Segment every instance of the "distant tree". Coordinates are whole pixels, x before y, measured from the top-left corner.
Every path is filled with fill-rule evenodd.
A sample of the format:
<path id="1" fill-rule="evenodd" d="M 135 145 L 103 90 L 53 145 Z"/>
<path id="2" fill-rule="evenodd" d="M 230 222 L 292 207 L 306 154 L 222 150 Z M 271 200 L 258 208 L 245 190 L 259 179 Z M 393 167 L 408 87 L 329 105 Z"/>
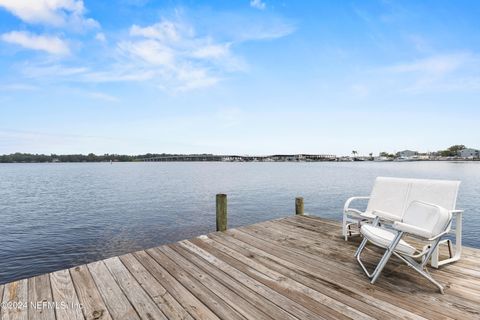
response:
<path id="1" fill-rule="evenodd" d="M 101 155 L 96 155 L 93 153 L 89 153 L 88 155 L 76 154 L 59 155 L 55 154 L 46 155 L 42 154 L 14 153 L 15 154 L 0 155 L 0 163 L 19 163 L 42 162 L 92 162 L 115 161 L 127 162 L 140 160 L 141 159 L 160 156 L 160 154 L 130 155 L 107 154 Z"/>
<path id="2" fill-rule="evenodd" d="M 396 156 L 394 154 L 390 154 L 386 152 L 380 152 L 380 154 L 378 154 L 382 157 L 393 158 Z"/>
<path id="3" fill-rule="evenodd" d="M 465 145 L 454 145 L 448 148 L 449 151 L 457 153 L 462 150 L 466 149 Z"/>
<path id="4" fill-rule="evenodd" d="M 466 149 L 465 145 L 454 145 L 452 146 L 451 146 L 445 150 L 443 150 L 439 151 L 440 156 L 449 157 L 457 156 L 460 150 Z"/>

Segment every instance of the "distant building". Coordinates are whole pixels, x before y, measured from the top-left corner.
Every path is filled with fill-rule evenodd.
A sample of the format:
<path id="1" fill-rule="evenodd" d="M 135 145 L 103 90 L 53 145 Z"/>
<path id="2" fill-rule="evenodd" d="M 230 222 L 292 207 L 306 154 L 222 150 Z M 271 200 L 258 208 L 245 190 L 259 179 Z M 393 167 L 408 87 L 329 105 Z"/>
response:
<path id="1" fill-rule="evenodd" d="M 463 158 L 479 158 L 480 156 L 480 150 L 469 148 L 464 149 L 459 151 L 459 156 Z"/>
<path id="2" fill-rule="evenodd" d="M 398 156 L 404 158 L 410 158 L 415 156 L 419 154 L 418 153 L 417 151 L 407 150 L 402 151 L 398 152 Z"/>

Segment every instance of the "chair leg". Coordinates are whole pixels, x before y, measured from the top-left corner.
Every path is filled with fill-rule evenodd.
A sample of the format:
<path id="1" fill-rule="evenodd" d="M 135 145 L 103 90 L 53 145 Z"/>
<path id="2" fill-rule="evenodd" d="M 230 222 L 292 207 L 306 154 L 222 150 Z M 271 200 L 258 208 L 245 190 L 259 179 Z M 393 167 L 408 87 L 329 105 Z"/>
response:
<path id="1" fill-rule="evenodd" d="M 361 260 L 361 254 L 366 245 L 368 240 L 365 237 L 362 241 L 362 242 L 357 250 L 356 254 L 355 252 L 356 259 L 359 264 L 368 278 L 372 278 L 373 275 L 369 273 L 365 266 Z"/>
<path id="2" fill-rule="evenodd" d="M 347 215 L 344 211 L 342 225 L 342 234 L 344 237 L 345 241 L 349 240 L 348 239 L 347 228 Z"/>
<path id="3" fill-rule="evenodd" d="M 427 254 L 425 255 L 423 260 L 422 261 L 421 266 L 422 270 L 426 265 L 434 253 L 436 252 L 438 253 L 438 250 L 437 252 L 440 243 L 440 238 L 436 240 L 431 244 L 430 243 L 430 248 Z"/>
<path id="4" fill-rule="evenodd" d="M 437 286 L 441 293 L 442 294 L 444 294 L 444 287 L 434 279 L 433 278 L 429 273 L 424 270 L 419 269 L 415 268 L 413 268 L 428 280 L 436 286 Z"/>
<path id="5" fill-rule="evenodd" d="M 358 262 L 365 273 L 369 278 L 372 278 L 372 274 L 370 274 L 361 260 L 361 253 L 364 249 L 368 241 L 368 240 L 365 236 L 357 249 L 354 255 L 356 257 L 357 261 Z M 373 220 L 372 224 L 375 226 L 377 224 L 378 224 L 380 218 L 378 217 L 377 217 Z M 359 233 L 361 234 L 360 230 Z M 361 229 L 361 228 L 362 227 L 358 228 Z"/>
<path id="6" fill-rule="evenodd" d="M 345 239 L 345 241 L 348 241 L 348 238 L 352 237 L 352 236 L 357 234 L 352 230 L 352 226 L 357 224 L 359 222 L 350 222 L 346 224 L 343 231 L 341 232 L 345 233 L 343 235 Z"/>
<path id="7" fill-rule="evenodd" d="M 372 222 L 372 226 L 380 226 L 380 217 L 376 216 Z"/>
<path id="8" fill-rule="evenodd" d="M 449 239 L 447 239 L 447 243 L 449 252 L 449 258 L 452 258 L 453 257 L 452 250 L 452 241 Z"/>
<path id="9" fill-rule="evenodd" d="M 359 255 L 366 245 L 368 241 L 368 239 L 364 237 L 361 243 L 357 249 L 354 255 L 355 257 L 359 256 Z"/>
<path id="10" fill-rule="evenodd" d="M 423 269 L 425 267 L 420 264 L 416 263 L 416 261 L 409 257 L 405 257 L 397 253 L 395 253 L 395 255 L 405 262 L 407 265 L 413 269 L 432 283 L 439 289 L 442 294 L 444 294 L 444 287 L 431 276 L 427 271 Z"/>
<path id="11" fill-rule="evenodd" d="M 396 246 L 397 246 L 401 239 L 404 233 L 403 232 L 399 232 L 385 252 L 372 275 L 373 276 L 370 284 L 374 284 L 380 275 L 382 271 L 389 259 L 393 253 Z"/>

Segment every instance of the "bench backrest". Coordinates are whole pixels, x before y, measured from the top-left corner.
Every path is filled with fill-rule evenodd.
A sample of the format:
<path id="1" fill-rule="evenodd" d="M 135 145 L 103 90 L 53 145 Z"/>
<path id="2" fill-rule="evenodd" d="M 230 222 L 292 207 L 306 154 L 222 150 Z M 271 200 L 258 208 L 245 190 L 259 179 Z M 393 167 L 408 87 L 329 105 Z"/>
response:
<path id="1" fill-rule="evenodd" d="M 407 208 L 412 201 L 417 200 L 441 206 L 448 210 L 455 210 L 456 202 L 460 181 L 420 179 L 395 178 L 385 177 L 378 177 L 375 181 L 367 208 L 367 212 L 371 213 L 376 210 L 384 211 L 394 215 L 402 219 Z"/>

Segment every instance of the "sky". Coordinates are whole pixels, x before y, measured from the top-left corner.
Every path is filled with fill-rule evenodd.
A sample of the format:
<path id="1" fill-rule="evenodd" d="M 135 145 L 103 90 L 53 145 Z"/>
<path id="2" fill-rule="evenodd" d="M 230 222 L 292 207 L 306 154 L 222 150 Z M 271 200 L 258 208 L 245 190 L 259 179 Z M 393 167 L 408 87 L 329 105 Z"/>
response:
<path id="1" fill-rule="evenodd" d="M 476 1 L 378 1 L 218 0 L 206 1 L 140 0 L 0 0 L 0 154 L 17 152 L 66 154 L 71 153 L 121 154 L 166 153 L 203 153 L 253 155 L 304 153 L 348 155 L 353 149 L 364 155 L 404 150 L 435 151 L 458 143 L 480 149 L 480 3 Z"/>

